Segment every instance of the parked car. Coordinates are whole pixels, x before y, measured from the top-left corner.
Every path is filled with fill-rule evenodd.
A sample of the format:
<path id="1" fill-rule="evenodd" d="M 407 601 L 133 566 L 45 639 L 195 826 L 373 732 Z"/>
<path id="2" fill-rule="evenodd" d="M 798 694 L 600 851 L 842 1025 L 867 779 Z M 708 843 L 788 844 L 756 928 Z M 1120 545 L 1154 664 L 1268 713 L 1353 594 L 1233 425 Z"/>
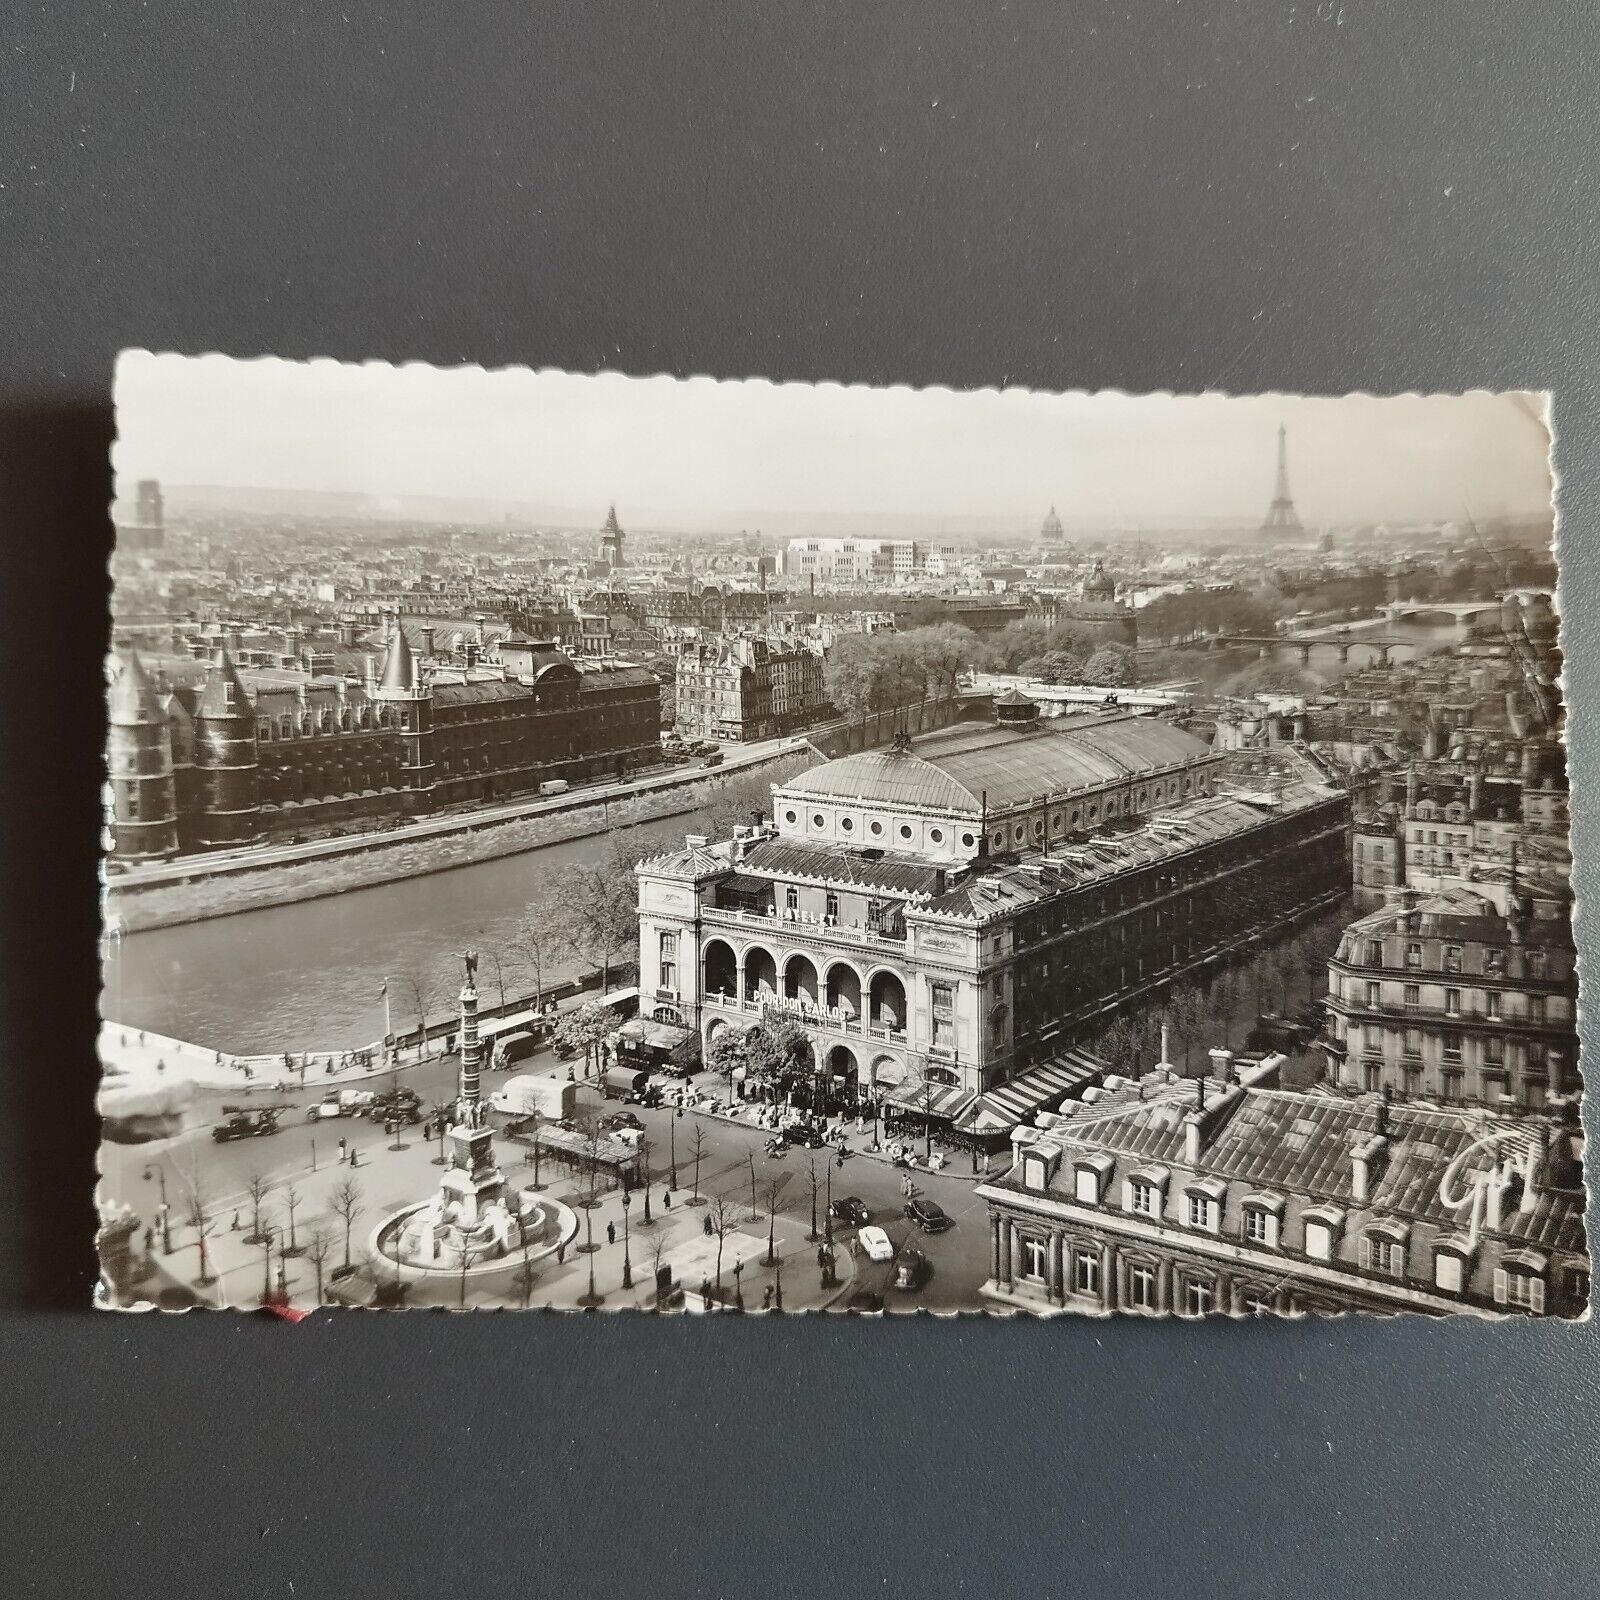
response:
<path id="1" fill-rule="evenodd" d="M 624 1110 L 612 1113 L 601 1119 L 600 1127 L 608 1131 L 619 1129 L 640 1129 L 644 1125 L 634 1112 Z"/>
<path id="2" fill-rule="evenodd" d="M 953 1219 L 935 1201 L 919 1196 L 912 1199 L 905 1208 L 905 1216 L 928 1233 L 941 1232 L 953 1225 Z"/>
<path id="3" fill-rule="evenodd" d="M 703 761 L 703 766 L 708 768 L 717 767 L 723 764 L 724 758 L 721 751 L 717 750 L 705 757 Z"/>
<path id="4" fill-rule="evenodd" d="M 782 1129 L 782 1138 L 788 1143 L 814 1149 L 824 1147 L 825 1141 L 821 1133 L 814 1125 L 807 1123 L 794 1123 Z"/>
<path id="5" fill-rule="evenodd" d="M 853 1226 L 866 1225 L 870 1219 L 870 1210 L 860 1198 L 852 1196 L 832 1200 L 828 1209 L 830 1217 Z"/>
<path id="6" fill-rule="evenodd" d="M 860 1229 L 857 1236 L 858 1243 L 868 1259 L 877 1262 L 891 1261 L 895 1253 L 895 1248 L 889 1236 L 882 1228 L 875 1226 L 865 1226 Z"/>
<path id="7" fill-rule="evenodd" d="M 219 1143 L 243 1138 L 269 1135 L 278 1132 L 278 1113 L 274 1110 L 263 1110 L 236 1112 L 226 1122 L 213 1127 L 212 1138 Z"/>
<path id="8" fill-rule="evenodd" d="M 849 1312 L 860 1314 L 880 1314 L 884 1311 L 885 1303 L 882 1295 L 866 1290 L 856 1290 L 846 1303 L 845 1309 Z"/>
<path id="9" fill-rule="evenodd" d="M 925 1280 L 929 1270 L 928 1257 L 914 1245 L 907 1243 L 901 1247 L 896 1260 L 892 1280 L 893 1287 L 898 1290 L 913 1291 L 919 1288 Z"/>
<path id="10" fill-rule="evenodd" d="M 367 1111 L 367 1115 L 376 1123 L 382 1124 L 394 1120 L 406 1125 L 414 1125 L 420 1122 L 423 1116 L 421 1099 L 416 1092 L 408 1087 L 402 1087 L 379 1096 Z"/>

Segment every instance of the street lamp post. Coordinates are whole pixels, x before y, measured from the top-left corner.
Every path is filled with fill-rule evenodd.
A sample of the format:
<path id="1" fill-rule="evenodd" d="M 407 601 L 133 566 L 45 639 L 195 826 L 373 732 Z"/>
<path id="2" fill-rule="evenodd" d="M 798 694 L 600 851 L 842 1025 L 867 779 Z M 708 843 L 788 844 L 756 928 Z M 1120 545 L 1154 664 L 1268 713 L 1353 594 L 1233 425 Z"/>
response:
<path id="1" fill-rule="evenodd" d="M 631 1195 L 625 1189 L 622 1196 L 622 1204 L 624 1223 L 624 1254 L 622 1286 L 625 1290 L 630 1290 L 633 1286 L 631 1267 L 629 1217 L 631 1206 Z"/>
<path id="2" fill-rule="evenodd" d="M 830 1245 L 833 1239 L 833 1216 L 831 1206 L 832 1171 L 834 1170 L 835 1159 L 831 1154 L 826 1157 L 826 1186 L 825 1237 Z"/>
<path id="3" fill-rule="evenodd" d="M 274 1230 L 270 1225 L 264 1224 L 261 1230 L 263 1253 L 263 1303 L 269 1302 L 272 1294 L 271 1272 L 272 1250 L 274 1239 Z"/>
<path id="4" fill-rule="evenodd" d="M 675 1141 L 675 1122 L 684 1115 L 683 1107 L 680 1105 L 669 1119 L 669 1139 L 670 1155 L 669 1178 L 670 1187 L 676 1189 L 678 1185 L 676 1166 Z"/>
<path id="5" fill-rule="evenodd" d="M 735 1308 L 742 1311 L 744 1307 L 741 1285 L 743 1262 L 742 1259 L 734 1261 L 733 1270 L 735 1281 Z"/>

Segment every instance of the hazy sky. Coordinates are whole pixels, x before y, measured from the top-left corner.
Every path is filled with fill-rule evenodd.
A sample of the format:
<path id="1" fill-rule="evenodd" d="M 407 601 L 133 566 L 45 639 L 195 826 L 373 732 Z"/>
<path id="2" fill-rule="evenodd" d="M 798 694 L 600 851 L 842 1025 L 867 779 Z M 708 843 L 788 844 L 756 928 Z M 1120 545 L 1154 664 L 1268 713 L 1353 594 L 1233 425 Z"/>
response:
<path id="1" fill-rule="evenodd" d="M 1305 524 L 1537 513 L 1549 505 L 1550 483 L 1541 400 L 1527 396 L 1309 399 L 1097 395 L 893 389 L 536 372 L 193 358 L 133 352 L 121 357 L 116 378 L 118 475 L 196 484 L 461 497 L 567 509 L 597 524 L 613 500 L 625 525 L 743 526 L 764 510 L 803 520 L 805 514 L 1038 519 L 1053 502 L 1063 516 L 1133 521 L 1235 518 L 1248 527 L 1264 514 L 1272 488 L 1278 422 L 1288 425 L 1291 490 Z"/>

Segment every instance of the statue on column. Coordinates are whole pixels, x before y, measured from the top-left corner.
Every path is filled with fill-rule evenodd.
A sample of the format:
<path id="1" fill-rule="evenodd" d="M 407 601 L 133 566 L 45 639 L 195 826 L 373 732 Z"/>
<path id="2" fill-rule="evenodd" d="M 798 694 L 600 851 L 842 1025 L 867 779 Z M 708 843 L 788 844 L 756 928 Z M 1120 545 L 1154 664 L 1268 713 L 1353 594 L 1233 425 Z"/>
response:
<path id="1" fill-rule="evenodd" d="M 468 986 L 475 988 L 478 963 L 478 954 L 475 950 L 469 949 L 463 955 L 467 982 Z"/>

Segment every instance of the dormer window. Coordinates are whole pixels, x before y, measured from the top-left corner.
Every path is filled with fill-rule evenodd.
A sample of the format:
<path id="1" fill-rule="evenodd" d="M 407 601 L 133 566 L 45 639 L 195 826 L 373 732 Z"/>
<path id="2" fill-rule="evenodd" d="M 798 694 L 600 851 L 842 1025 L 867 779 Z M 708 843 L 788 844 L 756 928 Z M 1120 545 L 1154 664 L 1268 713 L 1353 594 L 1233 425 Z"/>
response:
<path id="1" fill-rule="evenodd" d="M 1164 1169 L 1147 1168 L 1129 1176 L 1124 1189 L 1124 1209 L 1131 1214 L 1159 1219 L 1163 1214 L 1167 1177 Z"/>
<path id="2" fill-rule="evenodd" d="M 1276 1249 L 1280 1245 L 1282 1220 L 1285 1203 L 1281 1197 L 1267 1194 L 1255 1194 L 1246 1197 L 1242 1204 L 1241 1230 L 1246 1241 L 1261 1248 Z"/>
<path id="3" fill-rule="evenodd" d="M 1108 1186 L 1114 1163 L 1113 1158 L 1104 1153 L 1077 1158 L 1074 1163 L 1074 1197 L 1079 1204 L 1099 1205 Z"/>
<path id="4" fill-rule="evenodd" d="M 1334 1207 L 1307 1208 L 1303 1215 L 1305 1254 L 1314 1259 L 1326 1261 L 1333 1259 L 1335 1249 L 1343 1224 L 1343 1213 Z"/>
<path id="5" fill-rule="evenodd" d="M 1434 1260 L 1434 1285 L 1442 1292 L 1455 1295 L 1463 1294 L 1470 1283 L 1475 1246 L 1464 1236 L 1458 1235 L 1440 1241 L 1436 1248 Z"/>
<path id="6" fill-rule="evenodd" d="M 1358 1248 L 1358 1264 L 1361 1270 L 1396 1279 L 1404 1278 L 1405 1273 L 1406 1231 L 1401 1225 L 1381 1223 L 1370 1227 L 1361 1237 Z"/>
<path id="7" fill-rule="evenodd" d="M 1507 1254 L 1494 1272 L 1494 1296 L 1496 1304 L 1510 1310 L 1542 1315 L 1545 1309 L 1548 1260 L 1534 1251 L 1515 1251 Z"/>
<path id="8" fill-rule="evenodd" d="M 1186 1187 L 1184 1219 L 1189 1227 L 1213 1233 L 1219 1231 L 1226 1194 L 1226 1185 L 1219 1180 L 1204 1180 Z"/>

